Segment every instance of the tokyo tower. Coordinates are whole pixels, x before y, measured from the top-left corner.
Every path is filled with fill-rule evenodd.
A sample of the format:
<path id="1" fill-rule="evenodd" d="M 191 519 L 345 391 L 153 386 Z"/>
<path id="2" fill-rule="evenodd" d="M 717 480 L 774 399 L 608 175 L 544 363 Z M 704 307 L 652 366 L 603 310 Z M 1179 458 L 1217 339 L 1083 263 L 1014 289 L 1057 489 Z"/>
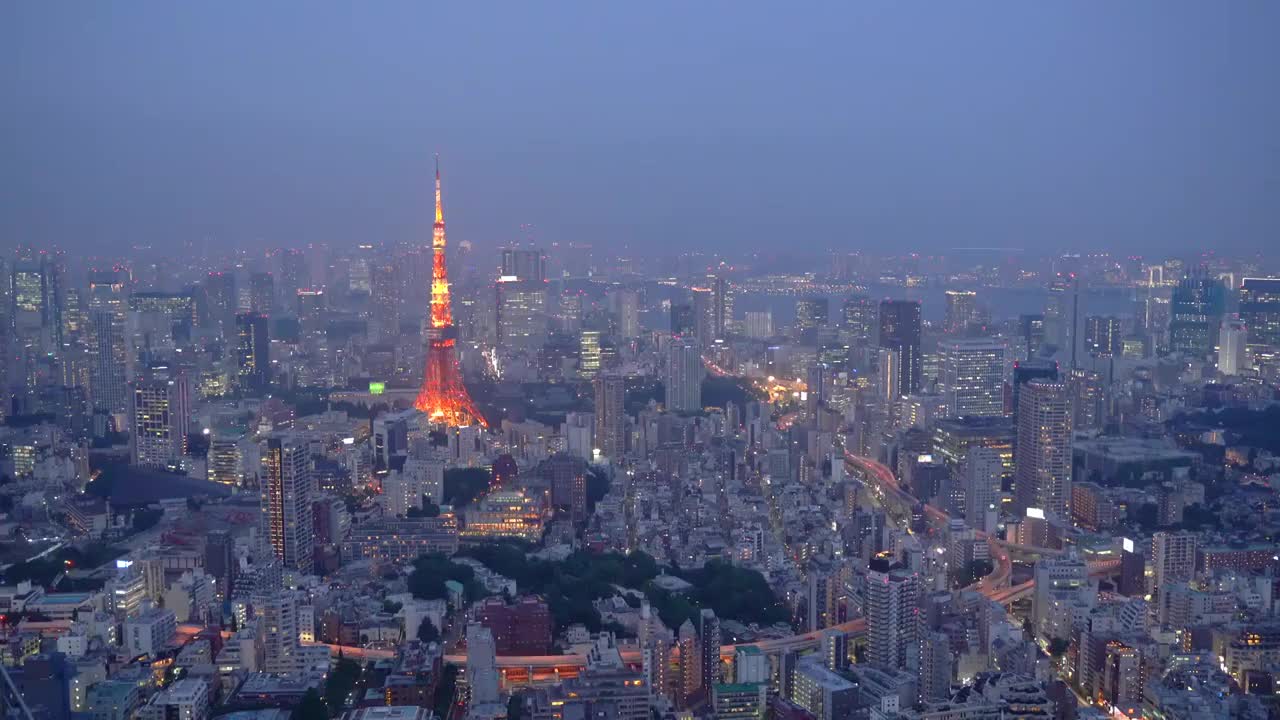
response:
<path id="1" fill-rule="evenodd" d="M 440 171 L 437 155 L 435 182 L 435 220 L 433 230 L 433 268 L 431 290 L 427 356 L 424 381 L 415 402 L 415 407 L 428 415 L 431 421 L 452 426 L 461 426 L 476 423 L 487 427 L 487 423 L 478 411 L 463 382 L 455 351 L 456 333 L 452 318 L 445 254 L 446 237 L 442 206 Z"/>

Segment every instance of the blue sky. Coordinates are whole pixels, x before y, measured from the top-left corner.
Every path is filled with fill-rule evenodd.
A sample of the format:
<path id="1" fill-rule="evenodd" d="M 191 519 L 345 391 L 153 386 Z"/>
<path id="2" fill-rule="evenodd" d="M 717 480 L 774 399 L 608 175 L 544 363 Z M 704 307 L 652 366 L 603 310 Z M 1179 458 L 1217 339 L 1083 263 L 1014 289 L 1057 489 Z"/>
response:
<path id="1" fill-rule="evenodd" d="M 720 2 L 376 3 L 260 2 L 139 2 L 13 2 L 0 4 L 0 98 L 0 240 L 95 248 L 209 238 L 243 247 L 429 239 L 431 154 L 441 152 L 451 238 L 490 247 L 531 236 L 539 242 L 586 242 L 627 251 L 736 251 L 780 247 L 944 250 L 977 245 L 1157 253 L 1212 248 L 1235 253 L 1274 247 L 1280 228 L 1280 3 L 1243 0 L 1228 2 Z"/>

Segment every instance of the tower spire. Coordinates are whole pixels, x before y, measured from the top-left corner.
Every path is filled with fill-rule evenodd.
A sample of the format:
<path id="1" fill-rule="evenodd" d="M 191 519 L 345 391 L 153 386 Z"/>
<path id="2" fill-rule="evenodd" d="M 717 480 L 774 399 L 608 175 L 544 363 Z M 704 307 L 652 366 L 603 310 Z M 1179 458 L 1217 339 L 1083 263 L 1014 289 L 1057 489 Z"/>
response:
<path id="1" fill-rule="evenodd" d="M 439 165 L 439 154 L 435 153 L 435 225 L 442 226 L 444 222 L 443 217 L 440 168 Z"/>

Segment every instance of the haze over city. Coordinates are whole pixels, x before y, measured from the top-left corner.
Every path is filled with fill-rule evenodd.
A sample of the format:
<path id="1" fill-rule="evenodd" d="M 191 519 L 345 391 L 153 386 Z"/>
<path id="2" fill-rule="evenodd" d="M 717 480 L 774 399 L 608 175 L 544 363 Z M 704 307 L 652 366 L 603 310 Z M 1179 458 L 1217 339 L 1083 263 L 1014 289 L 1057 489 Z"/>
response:
<path id="1" fill-rule="evenodd" d="M 450 172 L 455 236 L 492 248 L 525 238 L 617 249 L 767 251 L 779 243 L 856 251 L 887 244 L 924 253 L 971 246 L 1052 248 L 1056 251 L 1262 250 L 1280 233 L 1280 83 L 1275 82 L 1280 7 L 1268 2 L 998 3 L 967 4 L 825 3 L 786 8 L 770 3 L 605 3 L 556 8 L 516 4 L 497 10 L 468 4 L 392 2 L 356 9 L 336 3 L 137 3 L 10 3 L 0 10 L 0 38 L 10 59 L 0 71 L 6 110 L 0 122 L 0 244 L 36 242 L 78 249 L 210 240 L 241 248 L 419 240 L 428 232 L 430 155 L 442 152 Z"/>

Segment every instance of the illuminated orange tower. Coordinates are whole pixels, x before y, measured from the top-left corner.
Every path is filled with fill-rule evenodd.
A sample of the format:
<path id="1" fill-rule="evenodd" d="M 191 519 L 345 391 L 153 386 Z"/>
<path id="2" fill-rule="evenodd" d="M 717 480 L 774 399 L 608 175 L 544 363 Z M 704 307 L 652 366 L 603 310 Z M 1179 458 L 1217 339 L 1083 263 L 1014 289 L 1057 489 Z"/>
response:
<path id="1" fill-rule="evenodd" d="M 455 351 L 456 332 L 452 319 L 448 279 L 445 259 L 446 237 L 442 205 L 441 182 L 437 155 L 435 182 L 435 220 L 433 230 L 433 268 L 430 304 L 431 317 L 428 338 L 427 358 L 424 381 L 415 402 L 415 407 L 429 416 L 432 421 L 453 426 L 461 426 L 476 423 L 487 426 L 482 415 L 478 412 L 463 382 Z"/>

